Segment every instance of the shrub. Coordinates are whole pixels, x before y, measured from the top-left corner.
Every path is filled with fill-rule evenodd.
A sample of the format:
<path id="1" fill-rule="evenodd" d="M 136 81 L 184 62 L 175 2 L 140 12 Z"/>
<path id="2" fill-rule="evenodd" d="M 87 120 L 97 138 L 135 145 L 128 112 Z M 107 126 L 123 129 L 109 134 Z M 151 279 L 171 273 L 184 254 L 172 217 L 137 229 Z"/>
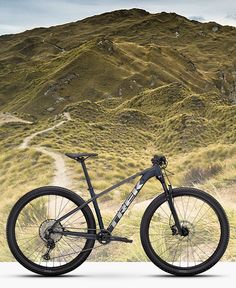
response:
<path id="1" fill-rule="evenodd" d="M 192 168 L 185 174 L 183 183 L 187 185 L 192 185 L 202 183 L 214 176 L 218 174 L 222 169 L 222 166 L 218 164 L 214 164 L 212 165 L 207 167 L 201 168 L 203 167 L 194 167 Z"/>

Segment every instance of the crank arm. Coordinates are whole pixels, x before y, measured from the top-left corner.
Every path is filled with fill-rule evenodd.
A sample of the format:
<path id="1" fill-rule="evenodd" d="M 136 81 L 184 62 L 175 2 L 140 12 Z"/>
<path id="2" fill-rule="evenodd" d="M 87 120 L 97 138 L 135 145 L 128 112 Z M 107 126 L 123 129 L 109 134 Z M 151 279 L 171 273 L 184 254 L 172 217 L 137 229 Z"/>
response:
<path id="1" fill-rule="evenodd" d="M 116 241 L 128 243 L 132 243 L 134 241 L 129 239 L 128 238 L 116 236 L 111 236 L 110 239 L 112 241 Z"/>

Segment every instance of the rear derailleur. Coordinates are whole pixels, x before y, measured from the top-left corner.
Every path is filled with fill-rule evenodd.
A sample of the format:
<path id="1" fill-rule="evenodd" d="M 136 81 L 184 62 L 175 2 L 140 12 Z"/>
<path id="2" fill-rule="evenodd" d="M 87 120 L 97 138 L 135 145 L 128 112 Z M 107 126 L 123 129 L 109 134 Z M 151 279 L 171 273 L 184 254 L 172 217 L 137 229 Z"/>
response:
<path id="1" fill-rule="evenodd" d="M 46 245 L 47 249 L 46 253 L 42 256 L 43 259 L 48 261 L 49 259 L 50 261 L 50 255 L 51 249 L 52 251 L 55 247 L 55 243 L 53 239 L 49 239 L 48 238 L 47 243 Z"/>

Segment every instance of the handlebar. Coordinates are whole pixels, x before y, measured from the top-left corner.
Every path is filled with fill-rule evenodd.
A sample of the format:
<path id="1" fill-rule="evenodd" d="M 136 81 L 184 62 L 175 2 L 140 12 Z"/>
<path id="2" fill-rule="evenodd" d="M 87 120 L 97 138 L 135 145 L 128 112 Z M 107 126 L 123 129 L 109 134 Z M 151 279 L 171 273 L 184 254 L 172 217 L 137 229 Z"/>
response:
<path id="1" fill-rule="evenodd" d="M 157 164 L 161 167 L 163 167 L 163 168 L 167 166 L 167 160 L 165 156 L 163 155 L 154 155 L 154 156 L 151 160 L 151 161 L 153 165 Z"/>

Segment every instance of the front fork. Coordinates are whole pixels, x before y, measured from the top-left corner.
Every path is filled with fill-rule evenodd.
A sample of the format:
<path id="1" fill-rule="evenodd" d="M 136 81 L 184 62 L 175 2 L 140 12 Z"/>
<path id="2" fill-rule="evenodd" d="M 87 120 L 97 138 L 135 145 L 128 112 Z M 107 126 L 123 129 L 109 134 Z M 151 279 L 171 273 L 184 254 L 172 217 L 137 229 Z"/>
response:
<path id="1" fill-rule="evenodd" d="M 172 186 L 170 185 L 169 184 L 167 188 L 167 186 L 164 177 L 164 176 L 161 172 L 161 174 L 157 176 L 157 179 L 161 182 L 164 192 L 166 196 L 167 201 L 173 217 L 175 224 L 175 228 L 176 226 L 179 235 L 183 236 L 183 230 L 181 226 L 177 212 L 175 208 L 173 199 L 172 194 Z"/>

